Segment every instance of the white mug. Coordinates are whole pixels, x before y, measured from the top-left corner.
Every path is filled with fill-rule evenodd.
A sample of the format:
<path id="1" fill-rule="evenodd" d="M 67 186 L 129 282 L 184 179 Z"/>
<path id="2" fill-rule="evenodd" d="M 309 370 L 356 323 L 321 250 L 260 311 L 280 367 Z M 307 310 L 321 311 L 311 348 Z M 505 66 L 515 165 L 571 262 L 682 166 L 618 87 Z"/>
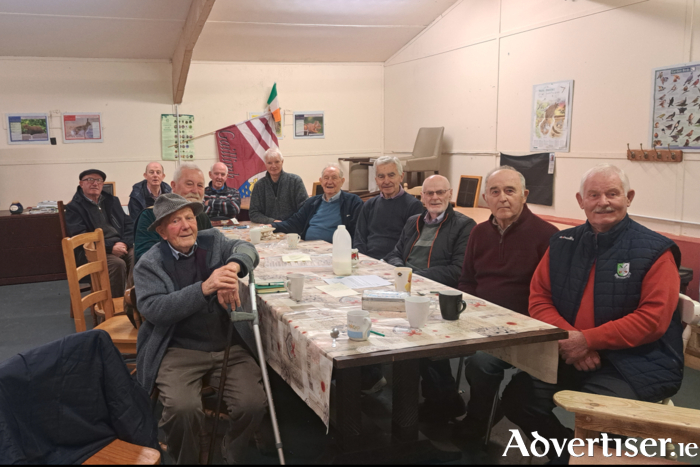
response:
<path id="1" fill-rule="evenodd" d="M 368 339 L 372 323 L 369 317 L 369 312 L 364 310 L 354 310 L 348 312 L 347 319 L 347 331 L 349 339 L 359 341 L 363 341 Z"/>
<path id="2" fill-rule="evenodd" d="M 303 295 L 304 281 L 304 275 L 298 273 L 288 274 L 285 284 L 286 289 L 289 293 L 290 299 L 294 300 L 298 302 L 301 301 Z"/>
<path id="3" fill-rule="evenodd" d="M 262 236 L 262 232 L 260 228 L 254 228 L 250 230 L 250 239 L 252 244 L 256 244 L 260 243 Z"/>
<path id="4" fill-rule="evenodd" d="M 408 320 L 411 328 L 419 328 L 425 325 L 430 314 L 430 298 L 423 296 L 411 296 L 405 298 L 405 307 Z"/>
<path id="5" fill-rule="evenodd" d="M 394 273 L 395 289 L 398 292 L 408 292 L 410 295 L 411 289 L 412 269 L 408 267 L 398 267 L 394 269 Z"/>
<path id="6" fill-rule="evenodd" d="M 289 249 L 296 249 L 300 238 L 299 234 L 291 233 L 287 235 L 287 244 Z"/>

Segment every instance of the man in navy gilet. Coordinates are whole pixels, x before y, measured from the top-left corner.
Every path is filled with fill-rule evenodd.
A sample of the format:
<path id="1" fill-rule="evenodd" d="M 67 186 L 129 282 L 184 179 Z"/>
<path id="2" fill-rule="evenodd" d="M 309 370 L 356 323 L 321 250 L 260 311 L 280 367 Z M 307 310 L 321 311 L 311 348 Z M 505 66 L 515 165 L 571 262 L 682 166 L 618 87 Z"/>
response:
<path id="1" fill-rule="evenodd" d="M 682 327 L 677 307 L 680 282 L 677 268 L 680 263 L 680 251 L 673 241 L 640 225 L 626 214 L 635 194 L 624 171 L 614 166 L 604 163 L 584 173 L 576 199 L 588 218 L 584 225 L 562 231 L 552 236 L 549 248 L 534 274 L 531 285 L 529 312 L 532 317 L 569 331 L 569 338 L 559 341 L 560 358 L 557 384 L 544 383 L 523 372 L 517 374 L 503 394 L 503 408 L 506 416 L 532 438 L 535 431 L 544 438 L 562 441 L 573 438 L 573 432 L 562 425 L 553 413 L 553 395 L 560 390 L 573 390 L 616 397 L 655 402 L 674 395 L 680 387 L 683 375 Z"/>

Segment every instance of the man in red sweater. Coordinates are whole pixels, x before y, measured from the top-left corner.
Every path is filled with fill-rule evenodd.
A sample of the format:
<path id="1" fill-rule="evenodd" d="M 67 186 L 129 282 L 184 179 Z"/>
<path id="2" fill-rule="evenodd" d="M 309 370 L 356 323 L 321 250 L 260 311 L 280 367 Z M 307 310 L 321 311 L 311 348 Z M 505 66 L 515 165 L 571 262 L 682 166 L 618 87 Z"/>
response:
<path id="1" fill-rule="evenodd" d="M 557 384 L 544 383 L 523 372 L 517 374 L 504 392 L 502 405 L 506 416 L 532 438 L 535 431 L 544 438 L 562 441 L 573 436 L 573 432 L 562 425 L 552 411 L 555 406 L 553 396 L 557 391 L 566 389 L 638 400 L 657 401 L 675 394 L 680 386 L 683 371 L 682 326 L 676 308 L 680 286 L 677 266 L 680 262 L 680 251 L 671 240 L 644 227 L 629 218 L 627 211 L 635 195 L 624 172 L 615 166 L 603 164 L 584 173 L 576 198 L 588 221 L 581 226 L 563 231 L 552 237 L 549 248 L 533 276 L 528 310 L 532 317 L 569 331 L 569 338 L 559 341 L 560 360 Z"/>
<path id="2" fill-rule="evenodd" d="M 525 178 L 511 166 L 501 166 L 490 172 L 485 179 L 485 190 L 483 197 L 492 213 L 489 220 L 476 226 L 473 230 L 468 243 L 458 288 L 462 291 L 517 312 L 527 316 L 531 277 L 548 247 L 550 237 L 559 230 L 531 212 L 526 203 L 529 191 L 525 189 Z M 467 416 L 458 425 L 456 431 L 459 436 L 469 438 L 479 438 L 486 432 L 490 410 L 504 376 L 504 370 L 513 366 L 487 353 L 478 352 L 466 360 L 465 375 L 470 387 L 470 396 L 467 408 Z"/>

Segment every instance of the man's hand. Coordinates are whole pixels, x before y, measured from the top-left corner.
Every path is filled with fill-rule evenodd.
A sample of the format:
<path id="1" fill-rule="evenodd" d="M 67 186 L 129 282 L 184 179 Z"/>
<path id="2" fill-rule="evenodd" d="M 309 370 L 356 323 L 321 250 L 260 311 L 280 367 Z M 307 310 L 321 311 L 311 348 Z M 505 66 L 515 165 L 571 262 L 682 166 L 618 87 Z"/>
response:
<path id="1" fill-rule="evenodd" d="M 222 289 L 217 292 L 217 297 L 219 303 L 225 310 L 230 303 L 232 309 L 236 310 L 235 309 L 241 306 L 240 296 L 237 290 L 236 291 L 226 290 Z"/>
<path id="2" fill-rule="evenodd" d="M 582 332 L 578 331 L 569 331 L 569 336 L 567 339 L 558 341 L 559 345 L 559 353 L 562 359 L 568 364 L 573 364 L 586 356 L 589 350 L 587 342 Z"/>
<path id="3" fill-rule="evenodd" d="M 600 357 L 597 351 L 590 350 L 584 357 L 573 364 L 575 368 L 579 371 L 594 371 L 600 368 L 601 364 Z"/>
<path id="4" fill-rule="evenodd" d="M 112 253 L 116 256 L 121 257 L 128 253 L 128 249 L 125 243 L 121 242 L 117 242 L 112 248 Z"/>
<path id="5" fill-rule="evenodd" d="M 232 262 L 215 270 L 207 280 L 202 283 L 202 291 L 205 296 L 208 296 L 220 290 L 229 291 L 235 293 L 237 296 L 238 288 L 238 272 L 241 270 L 239 264 Z"/>

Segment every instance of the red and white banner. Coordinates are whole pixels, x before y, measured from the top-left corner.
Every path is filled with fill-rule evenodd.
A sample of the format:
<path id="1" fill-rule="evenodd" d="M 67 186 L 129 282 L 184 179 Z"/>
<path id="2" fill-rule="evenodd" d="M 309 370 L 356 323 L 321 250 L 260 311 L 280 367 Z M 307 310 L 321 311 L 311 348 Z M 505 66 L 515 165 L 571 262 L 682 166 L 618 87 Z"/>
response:
<path id="1" fill-rule="evenodd" d="M 250 120 L 221 129 L 216 132 L 216 140 L 219 153 L 219 160 L 227 166 L 229 171 L 227 185 L 238 189 L 241 197 L 250 197 L 250 193 L 253 186 L 258 179 L 265 176 L 266 168 L 264 161 L 264 154 L 269 148 L 278 148 L 278 141 L 274 129 L 274 119 L 270 112 Z"/>

